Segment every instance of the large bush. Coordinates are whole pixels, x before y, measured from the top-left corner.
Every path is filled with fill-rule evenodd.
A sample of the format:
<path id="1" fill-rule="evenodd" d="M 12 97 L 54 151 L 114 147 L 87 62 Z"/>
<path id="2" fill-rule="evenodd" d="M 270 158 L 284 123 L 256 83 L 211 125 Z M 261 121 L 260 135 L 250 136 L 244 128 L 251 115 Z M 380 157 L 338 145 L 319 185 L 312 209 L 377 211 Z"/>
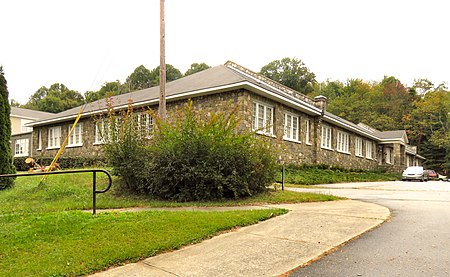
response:
<path id="1" fill-rule="evenodd" d="M 162 199 L 170 199 L 178 201 L 200 201 L 247 197 L 265 191 L 267 186 L 271 184 L 274 178 L 276 158 L 268 144 L 252 133 L 237 132 L 238 120 L 236 116 L 237 108 L 224 113 L 213 113 L 208 116 L 199 111 L 194 111 L 192 102 L 188 103 L 183 113 L 168 123 L 155 119 L 156 127 L 150 138 L 142 132 L 142 127 L 135 113 L 129 111 L 123 116 L 121 125 L 114 122 L 118 117 L 111 117 L 110 126 L 120 126 L 117 135 L 111 136 L 104 149 L 116 173 L 121 177 L 123 188 L 136 192 L 150 194 Z M 152 113 L 153 118 L 157 117 Z"/>

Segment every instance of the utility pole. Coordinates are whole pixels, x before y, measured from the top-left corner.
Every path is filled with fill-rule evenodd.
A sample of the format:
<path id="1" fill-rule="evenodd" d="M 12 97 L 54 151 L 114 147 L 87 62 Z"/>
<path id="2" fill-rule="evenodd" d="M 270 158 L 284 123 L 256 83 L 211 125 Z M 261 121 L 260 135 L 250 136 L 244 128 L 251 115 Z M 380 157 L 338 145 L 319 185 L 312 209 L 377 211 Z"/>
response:
<path id="1" fill-rule="evenodd" d="M 166 84 L 166 74 L 165 51 L 165 29 L 164 6 L 164 0 L 160 0 L 160 89 L 159 106 L 158 113 L 160 118 L 164 121 L 167 117 L 166 106 L 166 94 L 165 90 Z"/>

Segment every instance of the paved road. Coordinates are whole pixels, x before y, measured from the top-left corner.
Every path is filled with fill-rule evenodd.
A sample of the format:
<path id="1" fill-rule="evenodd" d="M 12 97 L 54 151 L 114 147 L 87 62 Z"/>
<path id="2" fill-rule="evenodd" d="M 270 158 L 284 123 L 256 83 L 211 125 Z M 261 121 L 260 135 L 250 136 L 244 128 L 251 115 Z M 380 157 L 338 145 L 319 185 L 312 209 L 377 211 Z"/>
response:
<path id="1" fill-rule="evenodd" d="M 349 243 L 333 253 L 310 265 L 295 272 L 290 276 L 446 276 L 450 276 L 450 182 L 430 182 L 425 183 L 413 182 L 393 182 L 327 185 L 322 189 L 317 189 L 321 192 L 379 204 L 390 208 L 392 212 L 391 219 L 379 227 L 365 234 L 360 238 Z"/>

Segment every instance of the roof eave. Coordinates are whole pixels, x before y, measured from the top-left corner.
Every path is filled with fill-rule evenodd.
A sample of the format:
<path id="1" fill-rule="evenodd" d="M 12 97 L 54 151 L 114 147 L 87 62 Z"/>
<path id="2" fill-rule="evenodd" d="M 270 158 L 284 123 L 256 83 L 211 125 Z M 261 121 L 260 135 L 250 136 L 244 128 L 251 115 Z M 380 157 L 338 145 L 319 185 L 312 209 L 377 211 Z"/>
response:
<path id="1" fill-rule="evenodd" d="M 336 125 L 348 130 L 350 130 L 365 137 L 370 138 L 376 141 L 380 141 L 380 138 L 379 138 L 372 134 L 368 132 L 363 132 L 365 131 L 356 128 L 350 125 L 340 121 L 325 114 L 324 117 L 325 120 Z"/>
<path id="2" fill-rule="evenodd" d="M 246 81 L 244 83 L 247 89 L 252 92 L 262 95 L 270 99 L 278 101 L 286 105 L 297 109 L 308 114 L 312 115 L 316 115 L 316 116 L 321 114 L 321 109 L 310 105 L 306 103 L 299 99 L 294 98 L 296 97 L 285 95 L 287 96 L 281 95 L 276 93 L 258 86 L 250 82 Z"/>
<path id="3" fill-rule="evenodd" d="M 398 143 L 399 143 L 406 146 L 408 144 L 403 140 L 401 139 L 403 138 L 394 138 L 390 139 L 380 139 L 380 144 Z"/>

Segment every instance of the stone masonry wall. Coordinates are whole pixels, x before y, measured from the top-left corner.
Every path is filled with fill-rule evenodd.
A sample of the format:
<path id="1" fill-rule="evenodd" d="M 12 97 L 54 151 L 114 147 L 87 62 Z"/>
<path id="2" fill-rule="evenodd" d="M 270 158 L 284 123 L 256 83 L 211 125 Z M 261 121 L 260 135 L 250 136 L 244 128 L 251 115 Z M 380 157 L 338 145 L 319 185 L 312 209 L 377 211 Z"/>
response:
<path id="1" fill-rule="evenodd" d="M 247 117 L 249 112 L 247 108 L 249 99 L 245 96 L 243 91 L 239 90 L 226 93 L 204 96 L 193 99 L 193 104 L 196 109 L 201 109 L 205 114 L 209 115 L 213 112 L 229 111 L 239 104 L 238 114 L 242 115 Z M 82 124 L 82 146 L 66 146 L 62 155 L 66 157 L 94 157 L 103 156 L 102 145 L 95 143 L 95 117 L 86 117 L 79 120 L 78 124 Z M 69 131 L 69 127 L 74 121 L 58 123 L 41 127 L 34 127 L 33 136 L 33 144 L 34 158 L 50 157 L 54 157 L 59 149 L 48 149 L 48 130 L 52 127 L 61 126 L 61 145 L 67 136 Z M 181 111 L 185 108 L 188 100 L 178 100 L 180 101 L 169 102 L 167 105 L 168 118 L 173 118 L 179 115 Z M 242 120 L 240 128 L 247 129 L 251 127 L 250 123 L 246 120 Z M 38 132 L 41 131 L 41 137 L 42 149 L 38 150 Z M 149 107 L 157 112 L 157 105 Z M 136 109 L 137 112 L 143 109 Z"/>
<path id="2" fill-rule="evenodd" d="M 96 157 L 102 155 L 102 150 L 101 145 L 94 143 L 95 137 L 95 123 L 93 117 L 86 117 L 79 120 L 78 124 L 82 125 L 82 146 L 66 146 L 62 156 L 69 157 Z M 34 127 L 33 132 L 33 154 L 34 158 L 53 157 L 57 154 L 59 148 L 53 149 L 48 149 L 48 131 L 50 127 L 54 127 L 61 126 L 61 134 L 60 143 L 61 145 L 67 136 L 69 131 L 69 126 L 74 123 L 71 121 L 67 122 L 49 125 L 41 127 Z M 37 150 L 39 144 L 38 137 L 38 132 L 41 131 L 41 138 L 42 148 Z"/>
<path id="3" fill-rule="evenodd" d="M 377 168 L 378 162 L 376 158 L 376 152 L 377 146 L 376 142 L 360 136 L 356 134 L 343 129 L 339 127 L 328 124 L 326 125 L 332 128 L 332 149 L 326 149 L 321 147 L 321 142 L 320 131 L 318 132 L 317 145 L 317 159 L 316 163 L 321 164 L 327 164 L 350 169 L 356 169 L 373 170 Z M 349 134 L 349 153 L 344 153 L 337 150 L 337 140 L 338 130 Z M 357 137 L 362 138 L 362 156 L 356 156 L 355 142 Z M 366 147 L 367 142 L 372 144 L 372 158 L 367 158 Z M 322 126 L 318 126 L 319 131 Z"/>
<path id="4" fill-rule="evenodd" d="M 274 110 L 274 132 L 273 136 L 262 135 L 271 140 L 279 154 L 279 159 L 284 163 L 289 164 L 293 163 L 298 164 L 308 163 L 329 164 L 347 168 L 368 169 L 376 169 L 378 164 L 376 151 L 378 147 L 375 142 L 363 138 L 363 157 L 356 157 L 355 152 L 355 139 L 358 135 L 327 123 L 332 129 L 332 150 L 322 149 L 320 145 L 322 118 L 318 116 L 314 116 L 298 111 L 269 99 L 265 98 L 243 89 L 192 98 L 195 109 L 201 110 L 204 114 L 208 115 L 212 112 L 219 112 L 228 111 L 237 105 L 240 118 L 239 130 L 252 130 L 253 101 L 273 106 Z M 68 157 L 94 157 L 102 155 L 102 146 L 94 144 L 95 124 L 93 116 L 80 119 L 79 124 L 83 125 L 82 133 L 83 145 L 79 147 L 66 147 L 63 156 Z M 73 122 L 67 122 L 41 127 L 35 127 L 33 133 L 34 158 L 45 157 L 54 157 L 58 149 L 46 149 L 48 145 L 48 127 L 61 126 L 61 144 L 67 135 L 69 126 Z M 299 119 L 299 142 L 283 140 L 284 128 L 284 111 L 297 115 Z M 350 154 L 337 152 L 336 147 L 336 138 L 338 130 L 344 131 L 350 135 Z M 167 103 L 168 119 L 177 117 L 186 104 L 188 100 L 178 100 Z M 368 142 L 373 144 L 373 150 L 372 159 L 366 158 L 365 149 Z M 306 143 L 306 121 L 310 121 L 310 143 Z M 36 150 L 38 143 L 38 130 L 41 130 L 42 144 L 42 150 Z M 156 111 L 157 105 L 149 107 Z"/>

